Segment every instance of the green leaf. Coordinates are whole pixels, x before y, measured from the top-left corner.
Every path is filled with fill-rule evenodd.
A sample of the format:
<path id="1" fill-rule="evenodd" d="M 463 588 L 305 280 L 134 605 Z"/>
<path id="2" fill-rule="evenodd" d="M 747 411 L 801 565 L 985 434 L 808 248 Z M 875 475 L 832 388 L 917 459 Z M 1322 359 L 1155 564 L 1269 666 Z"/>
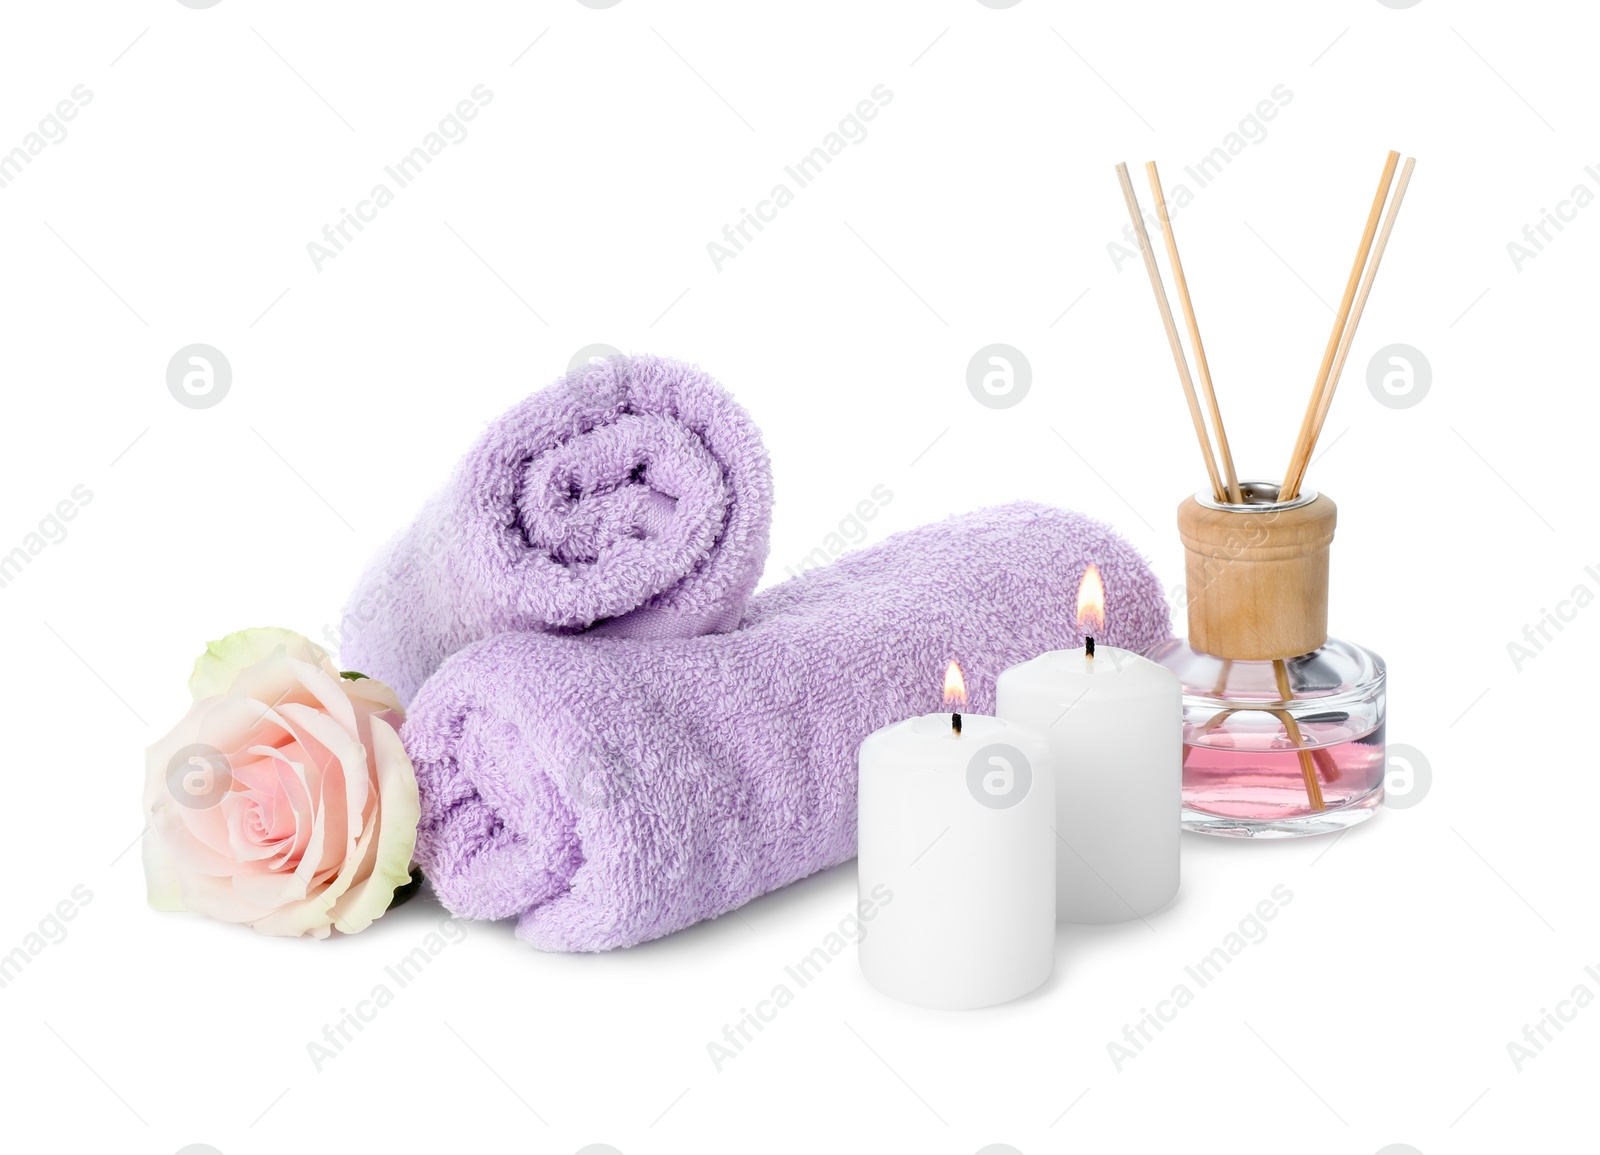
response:
<path id="1" fill-rule="evenodd" d="M 409 901 L 418 894 L 424 881 L 424 877 L 420 867 L 413 866 L 410 873 L 410 880 L 395 889 L 392 900 L 388 909 L 393 909 Z"/>

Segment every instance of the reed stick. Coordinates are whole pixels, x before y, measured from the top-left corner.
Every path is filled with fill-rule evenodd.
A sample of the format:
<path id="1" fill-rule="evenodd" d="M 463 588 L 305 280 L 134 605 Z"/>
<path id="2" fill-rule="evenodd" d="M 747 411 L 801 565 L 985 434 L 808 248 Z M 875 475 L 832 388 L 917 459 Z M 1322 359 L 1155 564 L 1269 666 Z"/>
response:
<path id="1" fill-rule="evenodd" d="M 1208 409 L 1217 444 L 1216 449 L 1220 462 L 1228 499 L 1235 504 L 1243 504 L 1243 498 L 1217 398 L 1215 392 L 1195 313 L 1175 238 L 1156 162 L 1152 160 L 1147 162 L 1147 176 L 1155 202 L 1174 279 L 1194 355 L 1201 393 Z"/>
<path id="2" fill-rule="evenodd" d="M 1280 500 L 1288 500 L 1295 496 L 1290 489 L 1294 468 L 1305 452 L 1321 399 L 1368 257 L 1399 158 L 1399 153 L 1391 150 L 1388 154 L 1361 239 L 1324 353 L 1280 493 Z"/>
<path id="3" fill-rule="evenodd" d="M 1186 359 L 1135 193 L 1125 163 L 1117 163 L 1116 171 L 1149 277 L 1191 415 L 1215 498 L 1222 502 L 1226 497 L 1213 453 L 1208 432 L 1189 372 Z"/>
<path id="4" fill-rule="evenodd" d="M 1404 197 L 1415 163 L 1415 157 L 1406 160 L 1402 169 L 1353 307 L 1318 407 L 1308 443 L 1298 457 L 1287 482 L 1287 498 L 1291 499 L 1298 493 L 1323 428 L 1369 295 Z"/>
<path id="5" fill-rule="evenodd" d="M 1311 751 L 1307 746 L 1297 721 L 1288 710 L 1274 711 L 1284 725 L 1290 739 L 1296 747 L 1302 773 L 1311 807 L 1318 811 L 1325 809 L 1325 804 Z M 1292 703 L 1292 694 L 1286 666 L 1282 659 L 1275 659 L 1273 663 L 1278 692 L 1286 707 Z"/>

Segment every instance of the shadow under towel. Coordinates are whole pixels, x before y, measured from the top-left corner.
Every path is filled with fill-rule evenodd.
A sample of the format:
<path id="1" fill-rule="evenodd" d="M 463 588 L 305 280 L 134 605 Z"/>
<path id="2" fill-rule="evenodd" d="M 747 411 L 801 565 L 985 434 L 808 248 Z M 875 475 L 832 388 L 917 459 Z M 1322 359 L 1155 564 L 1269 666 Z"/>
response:
<path id="1" fill-rule="evenodd" d="M 590 951 L 637 944 L 709 918 L 855 855 L 857 747 L 868 734 L 889 722 L 941 709 L 944 666 L 954 657 L 964 668 L 972 713 L 993 713 L 996 677 L 1007 667 L 1045 651 L 1083 644 L 1075 622 L 1077 587 L 1087 562 L 1098 564 L 1108 591 L 1103 643 L 1141 652 L 1169 635 L 1163 588 L 1134 549 L 1103 524 L 1047 506 L 1025 503 L 978 511 L 897 536 L 761 593 L 737 631 L 680 640 L 572 639 L 533 634 L 502 635 L 475 645 L 447 661 L 417 696 L 402 734 L 423 795 L 417 857 L 448 910 L 480 920 L 519 916 L 518 935 L 543 950 Z"/>
<path id="2" fill-rule="evenodd" d="M 770 463 L 759 431 L 747 414 L 717 382 L 693 366 L 655 357 L 639 356 L 591 363 L 526 398 L 489 425 L 443 489 L 431 498 L 411 525 L 373 557 L 346 605 L 341 632 L 341 663 L 392 686 L 405 703 L 446 657 L 473 642 L 506 631 L 596 632 L 619 636 L 669 638 L 726 630 L 736 626 L 766 562 L 772 498 Z"/>

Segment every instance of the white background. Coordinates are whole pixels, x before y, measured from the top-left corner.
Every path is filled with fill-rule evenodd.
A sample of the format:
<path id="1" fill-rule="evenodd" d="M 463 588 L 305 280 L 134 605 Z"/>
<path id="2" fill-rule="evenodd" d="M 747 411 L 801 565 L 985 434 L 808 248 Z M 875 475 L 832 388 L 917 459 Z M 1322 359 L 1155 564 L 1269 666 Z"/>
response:
<path id="1" fill-rule="evenodd" d="M 1505 246 L 1581 182 L 1597 192 L 1591 17 L 1579 5 L 1252 3 L 1189 5 L 738 3 L 354 3 L 128 1 L 7 6 L 0 34 L 0 149 L 10 149 L 80 83 L 93 101 L 0 192 L 6 417 L 0 428 L 0 553 L 18 544 L 78 484 L 93 498 L 0 595 L 7 761 L 0 953 L 15 946 L 79 884 L 93 899 L 0 995 L 0 1124 L 17 1150 L 255 1153 L 362 1149 L 572 1152 L 600 1141 L 627 1152 L 1087 1150 L 1305 1152 L 1576 1150 L 1600 1048 L 1600 1009 L 1584 1009 L 1519 1073 L 1506 1046 L 1581 983 L 1600 996 L 1591 824 L 1597 803 L 1589 667 L 1600 610 L 1585 609 L 1518 671 L 1506 645 L 1593 575 L 1594 281 L 1600 210 L 1585 209 L 1518 271 Z M 1178 586 L 1174 507 L 1204 476 L 1143 271 L 1108 255 L 1126 220 L 1111 166 L 1157 158 L 1173 184 L 1280 84 L 1293 99 L 1176 221 L 1242 474 L 1281 473 L 1386 148 L 1418 156 L 1418 168 L 1309 481 L 1339 502 L 1331 625 L 1389 660 L 1391 741 L 1422 750 L 1434 773 L 1428 795 L 1339 839 L 1244 846 L 1186 835 L 1181 898 L 1146 924 L 1062 930 L 1057 977 L 1039 996 L 983 1014 L 928 1014 L 878 998 L 846 955 L 719 1073 L 705 1047 L 845 917 L 855 894 L 851 864 L 662 942 L 602 956 L 539 955 L 501 925 L 475 925 L 319 1074 L 305 1049 L 444 916 L 421 900 L 348 940 L 288 941 L 145 907 L 138 850 L 141 750 L 183 712 L 188 665 L 207 639 L 268 622 L 323 635 L 367 554 L 404 521 L 484 424 L 594 342 L 694 359 L 732 388 L 767 433 L 779 490 L 768 582 L 818 544 L 876 484 L 894 491 L 867 540 L 969 508 L 1027 496 L 1109 518 Z M 479 83 L 494 93 L 469 130 L 319 273 L 305 249 Z M 705 248 L 879 84 L 894 96 L 855 143 L 719 273 Z M 1281 883 L 1294 897 L 1255 943 L 1119 1073 L 1106 1048 Z M 214 409 L 185 409 L 166 390 L 167 360 L 192 341 L 225 351 L 234 384 Z M 983 408 L 965 388 L 967 360 L 991 341 L 1024 351 L 1034 385 L 1014 409 Z M 1368 359 L 1397 341 L 1426 355 L 1433 387 L 1413 408 L 1382 406 L 1366 386 Z"/>

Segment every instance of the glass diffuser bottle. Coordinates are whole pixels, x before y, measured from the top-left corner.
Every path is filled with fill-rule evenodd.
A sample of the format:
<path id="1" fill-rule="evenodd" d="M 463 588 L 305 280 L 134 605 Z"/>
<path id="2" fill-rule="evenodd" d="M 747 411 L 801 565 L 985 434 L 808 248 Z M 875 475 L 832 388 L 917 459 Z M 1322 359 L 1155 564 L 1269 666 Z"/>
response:
<path id="1" fill-rule="evenodd" d="M 1296 837 L 1339 830 L 1365 820 L 1382 800 L 1385 759 L 1385 665 L 1376 653 L 1327 635 L 1328 556 L 1337 510 L 1330 499 L 1305 488 L 1291 501 L 1278 501 L 1278 487 L 1268 482 L 1241 482 L 1242 504 L 1218 502 L 1208 490 L 1184 501 L 1177 514 L 1185 551 L 1189 638 L 1163 644 L 1147 656 L 1175 672 L 1184 687 L 1183 822 L 1186 829 L 1233 837 Z"/>

